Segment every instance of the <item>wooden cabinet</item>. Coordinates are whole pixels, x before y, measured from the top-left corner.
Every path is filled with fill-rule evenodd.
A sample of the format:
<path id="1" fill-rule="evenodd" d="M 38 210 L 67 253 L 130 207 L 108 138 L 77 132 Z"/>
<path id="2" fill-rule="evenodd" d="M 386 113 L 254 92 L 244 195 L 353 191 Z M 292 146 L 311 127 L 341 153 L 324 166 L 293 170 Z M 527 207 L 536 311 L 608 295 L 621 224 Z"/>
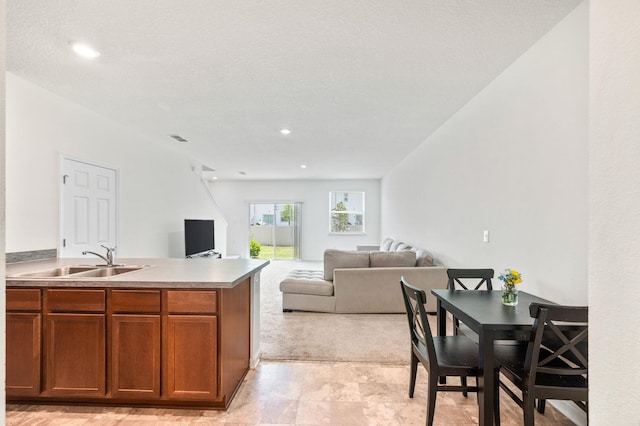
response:
<path id="1" fill-rule="evenodd" d="M 7 400 L 11 402 L 53 402 L 124 404 L 165 407 L 227 408 L 249 367 L 250 283 L 248 279 L 234 288 L 197 290 L 189 289 L 49 288 L 37 289 L 15 288 L 7 290 Z"/>
<path id="2" fill-rule="evenodd" d="M 86 290 L 48 289 L 45 293 L 44 334 L 44 395 L 53 396 L 90 396 L 95 397 L 104 396 L 106 392 L 106 356 L 105 290 Z"/>
<path id="3" fill-rule="evenodd" d="M 216 316 L 169 315 L 166 320 L 165 342 L 166 348 L 166 364 L 165 368 L 166 386 L 166 394 L 168 398 L 189 400 L 216 399 L 217 395 L 217 320 Z"/>
<path id="4" fill-rule="evenodd" d="M 161 347 L 160 290 L 112 290 L 111 295 L 111 307 L 113 313 L 111 317 L 111 375 L 112 397 L 117 398 L 123 398 L 156 399 L 160 397 L 160 375 L 161 369 L 160 362 L 161 358 L 160 353 Z"/>
<path id="5" fill-rule="evenodd" d="M 6 341 L 10 343 L 6 345 L 6 396 L 30 396 L 39 395 L 41 391 L 41 344 L 42 316 L 40 312 L 41 308 L 41 293 L 39 289 L 6 289 Z"/>
<path id="6" fill-rule="evenodd" d="M 45 316 L 44 355 L 45 395 L 54 396 L 104 396 L 106 387 L 105 336 L 105 314 L 49 314 Z"/>
<path id="7" fill-rule="evenodd" d="M 164 369 L 166 397 L 173 399 L 217 399 L 218 387 L 218 346 L 217 307 L 217 291 L 166 290 L 166 311 L 164 339 L 166 359 Z"/>

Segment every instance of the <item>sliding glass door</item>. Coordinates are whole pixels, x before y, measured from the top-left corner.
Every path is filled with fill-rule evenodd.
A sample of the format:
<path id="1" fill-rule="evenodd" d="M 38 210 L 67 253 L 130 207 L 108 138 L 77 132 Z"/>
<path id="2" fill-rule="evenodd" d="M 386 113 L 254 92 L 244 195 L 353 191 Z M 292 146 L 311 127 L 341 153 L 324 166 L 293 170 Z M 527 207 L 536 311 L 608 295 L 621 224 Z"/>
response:
<path id="1" fill-rule="evenodd" d="M 251 258 L 281 260 L 300 260 L 300 221 L 301 203 L 297 202 L 287 203 L 263 202 L 261 203 L 251 203 L 249 215 L 250 239 L 249 244 Z"/>

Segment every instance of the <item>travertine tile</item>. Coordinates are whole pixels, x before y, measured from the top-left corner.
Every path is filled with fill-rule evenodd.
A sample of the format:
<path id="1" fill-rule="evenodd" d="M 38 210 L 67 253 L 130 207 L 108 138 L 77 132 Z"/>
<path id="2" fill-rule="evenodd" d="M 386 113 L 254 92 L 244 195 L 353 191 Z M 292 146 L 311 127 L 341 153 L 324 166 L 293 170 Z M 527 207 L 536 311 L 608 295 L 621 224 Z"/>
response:
<path id="1" fill-rule="evenodd" d="M 362 402 L 340 401 L 330 401 L 330 419 L 332 425 L 337 425 L 364 426 L 367 424 L 364 416 L 364 406 Z"/>
<path id="2" fill-rule="evenodd" d="M 393 426 L 397 426 L 424 425 L 426 417 L 426 404 L 413 402 L 389 403 L 365 403 L 363 413 L 368 425 Z"/>
<path id="3" fill-rule="evenodd" d="M 331 423 L 330 401 L 299 401 L 295 425 L 330 425 Z"/>
<path id="4" fill-rule="evenodd" d="M 397 384 L 375 383 L 361 383 L 359 386 L 362 400 L 370 403 L 403 402 L 408 399 L 408 392 L 406 386 Z"/>
<path id="5" fill-rule="evenodd" d="M 279 400 L 277 401 L 262 401 L 261 414 L 261 424 L 295 424 L 299 401 L 297 400 Z"/>
<path id="6" fill-rule="evenodd" d="M 409 367 L 379 364 L 345 363 L 264 362 L 255 370 L 249 371 L 228 411 L 164 409 L 119 407 L 7 405 L 6 424 L 12 426 L 67 425 L 155 425 L 242 425 L 345 425 L 352 426 L 363 425 L 397 426 L 424 425 L 426 418 L 426 398 L 428 378 L 423 366 L 419 367 L 414 398 L 408 398 Z M 439 425 L 475 425 L 479 422 L 476 394 L 471 392 L 467 398 L 456 392 L 438 392 L 434 424 Z M 522 425 L 522 410 L 502 392 L 501 397 L 501 421 L 503 426 Z M 536 425 L 572 425 L 570 421 L 548 404 L 546 415 L 536 414 Z"/>
<path id="7" fill-rule="evenodd" d="M 358 383 L 353 383 L 349 382 L 339 383 L 333 382 L 331 388 L 331 392 L 330 399 L 333 401 L 347 401 L 358 402 L 362 401 L 359 385 Z"/>
<path id="8" fill-rule="evenodd" d="M 300 396 L 300 400 L 305 400 L 326 401 L 330 400 L 330 396 L 332 395 L 332 384 L 325 380 L 319 380 L 312 381 L 307 381 L 303 383 L 302 387 L 302 391 Z"/>

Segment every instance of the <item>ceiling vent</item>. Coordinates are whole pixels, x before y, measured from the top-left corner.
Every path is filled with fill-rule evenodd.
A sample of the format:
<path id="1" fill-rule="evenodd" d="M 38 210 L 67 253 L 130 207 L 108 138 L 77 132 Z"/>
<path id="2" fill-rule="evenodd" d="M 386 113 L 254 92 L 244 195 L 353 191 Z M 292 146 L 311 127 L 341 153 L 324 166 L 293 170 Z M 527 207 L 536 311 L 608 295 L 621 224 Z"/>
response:
<path id="1" fill-rule="evenodd" d="M 169 136 L 177 141 L 182 142 L 188 142 L 188 140 L 183 137 L 179 135 L 171 134 L 173 135 L 169 135 Z"/>

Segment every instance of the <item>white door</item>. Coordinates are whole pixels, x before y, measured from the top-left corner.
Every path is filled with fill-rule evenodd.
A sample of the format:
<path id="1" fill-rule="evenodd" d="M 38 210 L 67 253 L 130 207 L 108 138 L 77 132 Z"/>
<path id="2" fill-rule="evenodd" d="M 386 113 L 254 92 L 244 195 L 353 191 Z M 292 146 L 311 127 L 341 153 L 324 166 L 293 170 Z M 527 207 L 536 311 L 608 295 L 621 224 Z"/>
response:
<path id="1" fill-rule="evenodd" d="M 117 170 L 98 166 L 75 160 L 64 158 L 63 163 L 62 205 L 61 218 L 61 244 L 60 257 L 82 257 L 82 252 L 88 250 L 102 254 L 106 252 L 101 246 L 116 247 Z"/>

